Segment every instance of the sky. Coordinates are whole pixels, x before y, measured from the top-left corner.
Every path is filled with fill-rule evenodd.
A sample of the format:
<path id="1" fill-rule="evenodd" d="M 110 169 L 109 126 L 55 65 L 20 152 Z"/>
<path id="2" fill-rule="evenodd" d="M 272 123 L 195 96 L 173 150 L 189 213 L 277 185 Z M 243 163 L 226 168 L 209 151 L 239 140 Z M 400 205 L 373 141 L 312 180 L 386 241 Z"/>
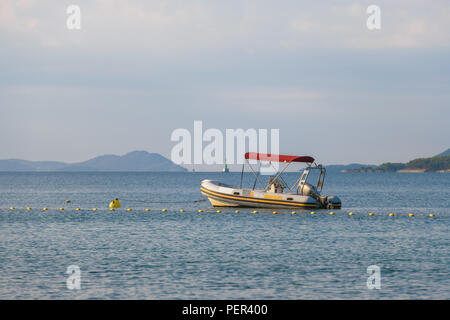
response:
<path id="1" fill-rule="evenodd" d="M 450 2 L 446 0 L 349 1 L 249 0 L 148 0 L 144 1 L 94 0 L 49 1 L 17 0 L 0 0 L 0 159 L 18 158 L 32 160 L 81 161 L 104 154 L 123 154 L 135 150 L 145 150 L 169 157 L 176 142 L 170 141 L 171 132 L 180 127 L 193 131 L 194 120 L 202 120 L 204 129 L 280 129 L 280 154 L 312 155 L 326 164 L 405 162 L 415 158 L 431 156 L 450 148 Z M 79 5 L 81 12 L 81 30 L 69 30 L 65 24 L 69 16 L 65 11 L 70 4 Z M 366 25 L 369 14 L 365 11 L 370 4 L 381 8 L 381 30 L 369 30 Z"/>

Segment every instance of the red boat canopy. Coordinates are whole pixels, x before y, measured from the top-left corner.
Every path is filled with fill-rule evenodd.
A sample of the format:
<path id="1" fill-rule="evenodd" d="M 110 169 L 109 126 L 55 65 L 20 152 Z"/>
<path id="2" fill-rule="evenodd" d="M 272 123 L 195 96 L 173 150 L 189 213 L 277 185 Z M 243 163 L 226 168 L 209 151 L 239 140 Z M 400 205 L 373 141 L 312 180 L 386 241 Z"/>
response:
<path id="1" fill-rule="evenodd" d="M 309 156 L 300 156 L 284 155 L 268 154 L 252 152 L 247 152 L 245 155 L 245 159 L 259 160 L 262 161 L 284 162 L 298 162 L 313 163 L 315 159 Z"/>

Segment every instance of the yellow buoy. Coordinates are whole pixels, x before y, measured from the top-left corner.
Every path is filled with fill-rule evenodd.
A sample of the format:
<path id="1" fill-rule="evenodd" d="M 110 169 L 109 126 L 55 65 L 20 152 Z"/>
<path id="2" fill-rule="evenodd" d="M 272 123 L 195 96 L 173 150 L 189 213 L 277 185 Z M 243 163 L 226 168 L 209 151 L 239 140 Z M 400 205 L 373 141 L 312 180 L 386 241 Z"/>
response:
<path id="1" fill-rule="evenodd" d="M 220 213 L 221 213 L 221 210 L 218 210 L 215 212 Z"/>
<path id="2" fill-rule="evenodd" d="M 375 214 L 371 212 L 370 211 L 369 216 L 373 216 Z"/>
<path id="3" fill-rule="evenodd" d="M 277 214 L 278 212 L 277 211 L 273 211 L 273 214 Z"/>
<path id="4" fill-rule="evenodd" d="M 163 212 L 167 212 L 167 209 L 163 208 L 165 209 L 160 210 Z"/>
<path id="5" fill-rule="evenodd" d="M 45 211 L 47 211 L 49 209 L 46 207 L 42 209 Z"/>
<path id="6" fill-rule="evenodd" d="M 297 212 L 296 211 L 292 211 L 291 214 L 296 214 Z"/>
<path id="7" fill-rule="evenodd" d="M 200 213 L 204 211 L 201 209 L 198 210 L 199 214 Z"/>
<path id="8" fill-rule="evenodd" d="M 240 211 L 239 210 L 235 210 L 235 213 L 239 213 Z"/>
<path id="9" fill-rule="evenodd" d="M 432 213 L 428 215 L 431 217 L 432 217 L 436 216 Z"/>
<path id="10" fill-rule="evenodd" d="M 148 212 L 149 211 L 151 211 L 151 210 L 147 208 L 147 209 L 144 210 Z"/>
<path id="11" fill-rule="evenodd" d="M 96 211 L 97 211 L 97 208 L 94 208 L 91 210 Z"/>
<path id="12" fill-rule="evenodd" d="M 10 210 L 15 210 L 15 207 L 10 207 Z"/>
<path id="13" fill-rule="evenodd" d="M 409 213 L 409 216 L 412 217 L 415 215 L 413 213 Z"/>
<path id="14" fill-rule="evenodd" d="M 355 213 L 351 212 L 347 215 L 351 215 L 349 216 L 355 215 L 353 214 Z"/>
<path id="15" fill-rule="evenodd" d="M 185 210 L 184 209 L 180 209 L 180 212 L 185 212 Z"/>
<path id="16" fill-rule="evenodd" d="M 312 211 L 311 214 L 312 215 L 316 214 L 316 212 Z"/>
<path id="17" fill-rule="evenodd" d="M 394 216 L 394 213 L 389 213 L 389 216 Z"/>
<path id="18" fill-rule="evenodd" d="M 28 210 L 29 210 L 33 209 L 30 207 L 25 208 Z"/>
<path id="19" fill-rule="evenodd" d="M 132 209 L 130 208 L 128 208 L 127 211 L 132 211 Z"/>
<path id="20" fill-rule="evenodd" d="M 336 214 L 333 212 L 328 213 L 331 215 L 332 215 Z"/>
<path id="21" fill-rule="evenodd" d="M 70 200 L 65 200 L 65 203 L 70 203 Z"/>
<path id="22" fill-rule="evenodd" d="M 60 211 L 63 211 L 65 209 L 63 208 L 59 208 Z"/>
<path id="23" fill-rule="evenodd" d="M 112 208 L 120 208 L 121 206 L 121 205 L 118 198 L 114 199 L 111 203 L 110 201 L 109 207 Z"/>
<path id="24" fill-rule="evenodd" d="M 259 212 L 256 210 L 253 211 L 254 215 L 255 214 Z"/>
<path id="25" fill-rule="evenodd" d="M 82 210 L 79 208 L 74 209 L 77 211 L 78 211 Z"/>

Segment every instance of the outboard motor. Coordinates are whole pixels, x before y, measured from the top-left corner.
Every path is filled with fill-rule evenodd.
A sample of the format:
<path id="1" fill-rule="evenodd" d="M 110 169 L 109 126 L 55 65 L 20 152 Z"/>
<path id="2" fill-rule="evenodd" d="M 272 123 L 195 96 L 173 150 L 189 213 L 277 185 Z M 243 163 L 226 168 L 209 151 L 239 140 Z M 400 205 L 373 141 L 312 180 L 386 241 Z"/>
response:
<path id="1" fill-rule="evenodd" d="M 309 167 L 304 170 L 300 179 L 297 186 L 297 194 L 300 188 L 300 194 L 304 196 L 309 196 L 315 199 L 320 204 L 322 208 L 332 209 L 341 207 L 341 200 L 336 196 L 322 196 L 321 193 L 325 178 L 326 170 L 320 165 L 316 165 L 316 167 Z M 313 186 L 307 182 L 310 172 L 310 171 L 314 169 L 319 170 L 319 175 L 318 179 L 317 186 Z"/>
<path id="2" fill-rule="evenodd" d="M 326 203 L 326 208 L 328 209 L 341 208 L 341 201 L 339 197 L 335 196 L 327 196 Z"/>
<path id="3" fill-rule="evenodd" d="M 323 208 L 332 209 L 341 207 L 341 200 L 336 196 L 322 196 L 317 190 L 317 188 L 308 183 L 304 183 L 301 189 L 301 194 L 304 196 L 309 196 L 313 198 L 320 203 Z"/>
<path id="4" fill-rule="evenodd" d="M 320 201 L 320 195 L 315 187 L 308 183 L 304 183 L 301 188 L 301 194 L 304 196 L 310 196 L 317 200 L 318 201 Z"/>

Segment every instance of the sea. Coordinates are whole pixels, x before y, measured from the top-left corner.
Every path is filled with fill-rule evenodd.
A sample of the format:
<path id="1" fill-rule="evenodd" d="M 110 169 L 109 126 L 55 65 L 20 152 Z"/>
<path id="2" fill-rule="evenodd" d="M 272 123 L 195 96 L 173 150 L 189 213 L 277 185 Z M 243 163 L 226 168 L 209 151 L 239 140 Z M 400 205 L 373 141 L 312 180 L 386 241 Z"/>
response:
<path id="1" fill-rule="evenodd" d="M 218 180 L 229 184 L 240 185 L 241 173 L 65 172 L 2 172 L 0 176 L 0 299 L 295 299 L 450 299 L 449 227 L 450 223 L 450 173 L 328 173 L 322 193 L 341 197 L 343 207 L 338 210 L 297 210 L 296 214 L 288 210 L 255 209 L 231 208 L 214 209 L 200 192 L 200 182 L 204 179 Z M 118 197 L 123 207 L 111 212 L 107 205 Z M 293 184 L 297 177 L 296 173 L 287 173 L 284 180 Z M 244 185 L 253 186 L 252 175 L 244 174 Z"/>

